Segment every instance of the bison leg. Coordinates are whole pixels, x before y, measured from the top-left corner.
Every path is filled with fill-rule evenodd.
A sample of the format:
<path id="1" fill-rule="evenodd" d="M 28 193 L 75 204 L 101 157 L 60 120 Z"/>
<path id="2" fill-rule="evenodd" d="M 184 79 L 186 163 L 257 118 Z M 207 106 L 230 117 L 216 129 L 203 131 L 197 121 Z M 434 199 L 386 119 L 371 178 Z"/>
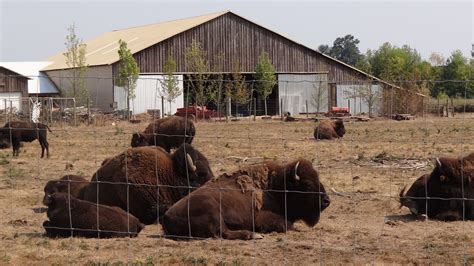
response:
<path id="1" fill-rule="evenodd" d="M 49 157 L 49 145 L 46 139 L 47 138 L 39 138 L 39 140 L 42 150 L 41 158 L 45 157 L 44 156 L 44 150 L 46 149 L 48 159 Z"/>
<path id="2" fill-rule="evenodd" d="M 20 141 L 19 141 L 15 139 L 13 139 L 12 142 L 13 152 L 13 156 L 19 156 L 20 145 Z"/>
<path id="3" fill-rule="evenodd" d="M 194 196 L 190 196 L 174 205 L 165 213 L 162 224 L 166 237 L 173 238 L 185 238 L 189 237 L 210 238 L 210 237 L 217 238 L 221 237 L 225 239 L 235 239 L 248 240 L 254 238 L 259 238 L 259 236 L 248 230 L 229 230 L 226 225 L 220 209 L 219 202 L 213 198 L 210 198 L 203 195 L 196 195 Z M 188 203 L 189 205 L 189 213 L 188 210 Z"/>
<path id="4" fill-rule="evenodd" d="M 292 229 L 293 227 L 292 223 L 288 221 L 282 216 L 269 211 L 261 211 L 256 214 L 255 225 L 257 231 L 264 233 L 275 232 L 282 233 L 287 231 L 287 229 Z"/>
<path id="5" fill-rule="evenodd" d="M 435 216 L 435 219 L 443 221 L 454 221 L 463 220 L 463 216 L 462 213 L 456 210 L 447 210 L 445 211 L 440 213 Z"/>
<path id="6" fill-rule="evenodd" d="M 222 233 L 222 238 L 230 240 L 244 240 L 259 239 L 263 238 L 261 235 L 253 233 L 253 232 L 246 230 L 230 230 L 226 228 Z"/>

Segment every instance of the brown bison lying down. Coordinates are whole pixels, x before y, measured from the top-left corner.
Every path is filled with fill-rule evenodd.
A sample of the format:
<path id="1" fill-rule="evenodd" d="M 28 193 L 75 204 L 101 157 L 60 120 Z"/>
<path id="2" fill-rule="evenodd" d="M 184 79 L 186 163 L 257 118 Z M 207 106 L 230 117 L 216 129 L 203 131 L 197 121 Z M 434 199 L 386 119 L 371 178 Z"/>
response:
<path id="1" fill-rule="evenodd" d="M 117 207 L 113 207 L 95 204 L 90 202 L 77 199 L 65 193 L 56 193 L 47 197 L 46 204 L 48 207 L 47 215 L 50 220 L 43 223 L 47 235 L 51 237 L 63 237 L 76 236 L 105 238 L 116 237 L 135 237 L 145 227 L 137 218 Z"/>
<path id="2" fill-rule="evenodd" d="M 52 132 L 48 126 L 41 123 L 26 122 L 20 121 L 12 121 L 5 124 L 3 128 L 0 128 L 0 143 L 4 143 L 4 145 L 1 145 L 6 147 L 10 145 L 5 145 L 5 143 L 10 143 L 13 147 L 13 156 L 18 156 L 20 149 L 20 142 L 31 142 L 37 139 L 41 145 L 42 151 L 41 157 L 43 159 L 45 148 L 47 153 L 47 157 L 49 157 L 49 145 L 47 139 L 47 130 Z"/>
<path id="3" fill-rule="evenodd" d="M 165 118 L 159 119 L 149 124 L 143 133 L 134 133 L 132 136 L 131 147 L 148 146 L 159 146 L 163 148 L 168 152 L 170 152 L 171 148 L 177 148 L 184 143 L 191 144 L 195 134 L 195 127 L 193 121 L 184 117 L 176 116 L 170 116 Z"/>
<path id="4" fill-rule="evenodd" d="M 241 239 L 245 240 L 260 237 L 253 232 L 284 232 L 292 227 L 293 223 L 298 220 L 303 220 L 308 226 L 314 226 L 319 220 L 321 212 L 330 205 L 330 201 L 316 171 L 309 160 L 302 159 L 283 165 L 273 162 L 267 162 L 261 165 L 252 166 L 229 175 L 224 174 L 217 178 L 210 181 L 173 205 L 164 215 L 162 225 L 167 236 L 172 238 L 187 237 L 197 237 L 201 238 L 216 237 L 221 237 L 225 239 Z"/>
<path id="5" fill-rule="evenodd" d="M 436 160 L 436 165 L 431 174 L 424 175 L 417 179 L 404 195 L 405 188 L 400 193 L 400 205 L 409 208 L 411 212 L 419 217 L 426 215 L 428 218 L 440 220 L 474 220 L 474 153 L 462 158 L 440 158 Z"/>
<path id="6" fill-rule="evenodd" d="M 339 119 L 335 120 L 324 120 L 320 121 L 319 125 L 315 128 L 314 133 L 314 137 L 316 140 L 329 139 L 342 138 L 345 133 L 345 129 L 344 125 L 343 120 Z"/>
<path id="7" fill-rule="evenodd" d="M 213 175 L 206 157 L 189 144 L 184 144 L 171 155 L 159 147 L 145 147 L 131 148 L 123 153 L 104 161 L 104 163 L 94 175 L 89 186 L 85 189 L 84 199 L 89 201 L 112 206 L 117 206 L 129 212 L 146 224 L 151 224 L 172 205 L 190 192 L 190 187 L 197 187 L 209 180 Z"/>
<path id="8" fill-rule="evenodd" d="M 75 198 L 80 199 L 84 198 L 84 192 L 89 183 L 89 181 L 80 176 L 74 175 L 64 175 L 61 179 L 57 180 L 48 181 L 44 188 L 45 195 L 43 201 L 45 205 L 51 195 L 55 193 L 65 193 L 69 194 Z"/>

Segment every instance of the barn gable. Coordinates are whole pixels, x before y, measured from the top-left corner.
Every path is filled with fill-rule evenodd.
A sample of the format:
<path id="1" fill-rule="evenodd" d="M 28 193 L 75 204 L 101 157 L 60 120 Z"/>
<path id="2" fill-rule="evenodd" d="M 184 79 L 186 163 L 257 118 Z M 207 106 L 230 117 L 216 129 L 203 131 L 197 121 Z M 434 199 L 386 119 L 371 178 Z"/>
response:
<path id="1" fill-rule="evenodd" d="M 163 73 L 162 68 L 167 56 L 171 55 L 177 63 L 177 73 L 188 73 L 185 56 L 186 51 L 193 39 L 200 42 L 207 54 L 207 60 L 211 66 L 220 66 L 220 72 L 227 73 L 233 72 L 236 64 L 239 64 L 240 71 L 244 73 L 253 73 L 259 57 L 263 52 L 268 52 L 277 73 L 329 73 L 329 81 L 352 81 L 366 79 L 371 76 L 354 68 L 320 53 L 272 31 L 228 11 L 223 14 L 134 54 L 135 58 L 140 66 L 140 71 L 144 73 Z M 114 74 L 117 70 L 118 63 L 114 63 Z M 223 55 L 220 59 L 218 55 Z"/>

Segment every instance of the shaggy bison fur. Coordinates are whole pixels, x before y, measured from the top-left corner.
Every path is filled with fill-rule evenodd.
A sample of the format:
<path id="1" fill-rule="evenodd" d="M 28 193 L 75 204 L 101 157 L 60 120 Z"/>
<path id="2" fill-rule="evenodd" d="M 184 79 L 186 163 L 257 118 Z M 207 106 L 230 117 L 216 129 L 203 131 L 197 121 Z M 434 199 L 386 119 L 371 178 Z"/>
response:
<path id="1" fill-rule="evenodd" d="M 140 133 L 134 133 L 132 136 L 131 145 L 132 147 L 147 146 L 159 146 L 163 148 L 168 152 L 170 152 L 171 148 L 177 148 L 184 143 L 192 144 L 193 139 L 196 131 L 193 121 L 184 117 L 176 116 L 171 116 L 156 120 L 148 125 L 144 131 Z"/>
<path id="2" fill-rule="evenodd" d="M 342 119 L 339 119 L 335 120 L 324 120 L 320 121 L 319 125 L 315 128 L 314 133 L 314 137 L 316 140 L 329 139 L 342 138 L 345 133 L 345 129 L 344 124 Z"/>
<path id="3" fill-rule="evenodd" d="M 430 175 L 425 175 L 419 178 L 403 196 L 404 190 L 400 191 L 400 201 L 402 205 L 408 207 L 412 213 L 419 216 L 425 214 L 428 218 L 447 221 L 454 220 L 474 220 L 474 152 L 462 158 L 455 158 L 443 157 L 436 159 L 436 166 Z"/>
<path id="4" fill-rule="evenodd" d="M 0 129 L 0 142 L 4 144 L 1 146 L 8 147 L 5 143 L 11 143 L 13 147 L 13 156 L 18 156 L 20 149 L 20 142 L 31 142 L 38 139 L 42 149 L 41 158 L 43 158 L 45 149 L 47 153 L 47 157 L 49 157 L 49 145 L 47 139 L 47 130 L 52 132 L 48 126 L 44 124 L 40 123 L 27 122 L 19 121 L 14 121 L 8 122 Z"/>
<path id="5" fill-rule="evenodd" d="M 47 235 L 51 237 L 62 237 L 77 236 L 102 238 L 121 237 L 135 237 L 145 227 L 137 218 L 117 207 L 113 207 L 101 205 L 75 198 L 65 193 L 55 193 L 47 197 L 46 204 L 48 207 L 47 215 L 50 220 L 43 223 Z"/>
<path id="6" fill-rule="evenodd" d="M 90 185 L 85 189 L 84 199 L 90 201 L 112 206 L 117 206 L 129 212 L 146 224 L 151 224 L 172 205 L 190 192 L 190 187 L 198 187 L 214 176 L 204 155 L 188 144 L 184 144 L 171 155 L 159 147 L 143 147 L 131 148 L 105 162 L 93 176 Z"/>
<path id="7" fill-rule="evenodd" d="M 44 188 L 45 195 L 43 201 L 45 205 L 51 195 L 57 193 L 65 193 L 69 194 L 73 197 L 81 200 L 84 196 L 84 192 L 89 183 L 89 181 L 85 179 L 81 176 L 75 175 L 64 175 L 61 179 L 48 181 Z"/>
<path id="8" fill-rule="evenodd" d="M 292 229 L 293 223 L 298 220 L 303 220 L 308 226 L 315 226 L 319 220 L 321 212 L 330 205 L 330 201 L 316 171 L 309 160 L 302 159 L 283 165 L 273 162 L 266 162 L 259 165 L 249 166 L 230 175 L 225 174 L 210 181 L 173 205 L 164 215 L 162 225 L 167 236 L 172 238 L 187 237 L 191 236 L 200 238 L 219 237 L 226 239 L 240 239 L 245 240 L 262 237 L 254 232 L 264 233 L 271 232 L 284 232 L 288 229 Z"/>

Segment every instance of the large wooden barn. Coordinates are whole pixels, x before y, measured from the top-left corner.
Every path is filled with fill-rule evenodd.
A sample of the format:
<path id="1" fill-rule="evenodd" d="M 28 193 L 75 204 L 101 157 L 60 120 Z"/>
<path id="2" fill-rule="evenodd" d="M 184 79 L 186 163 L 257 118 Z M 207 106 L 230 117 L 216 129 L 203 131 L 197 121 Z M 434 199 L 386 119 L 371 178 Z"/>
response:
<path id="1" fill-rule="evenodd" d="M 131 105 L 135 113 L 143 112 L 147 109 L 159 109 L 161 105 L 156 78 L 163 74 L 163 66 L 167 56 L 171 55 L 177 64 L 177 72 L 180 82 L 179 86 L 186 89 L 192 73 L 186 63 L 185 50 L 195 40 L 201 43 L 214 74 L 219 73 L 231 73 L 237 68 L 249 79 L 253 73 L 259 57 L 263 52 L 267 52 L 276 71 L 278 82 L 268 100 L 269 114 L 278 114 L 285 110 L 291 113 L 314 112 L 327 112 L 331 106 L 350 107 L 356 112 L 367 112 L 365 103 L 356 97 L 349 97 L 354 86 L 372 84 L 376 90 L 391 85 L 357 69 L 296 42 L 229 11 L 206 15 L 143 26 L 135 27 L 108 32 L 86 42 L 87 48 L 86 61 L 89 66 L 86 85 L 90 92 L 92 101 L 96 107 L 106 112 L 125 107 L 123 90 L 115 86 L 113 77 L 117 76 L 119 63 L 118 48 L 119 39 L 126 41 L 140 68 L 140 78 L 137 85 L 137 97 Z M 48 59 L 54 63 L 42 69 L 58 88 L 66 88 L 69 83 L 70 72 L 62 52 Z M 184 106 L 184 97 L 180 96 L 171 109 Z M 314 103 L 314 89 L 320 91 L 318 99 L 324 99 L 318 104 Z M 257 109 L 263 112 L 263 101 L 255 94 L 257 98 Z"/>

